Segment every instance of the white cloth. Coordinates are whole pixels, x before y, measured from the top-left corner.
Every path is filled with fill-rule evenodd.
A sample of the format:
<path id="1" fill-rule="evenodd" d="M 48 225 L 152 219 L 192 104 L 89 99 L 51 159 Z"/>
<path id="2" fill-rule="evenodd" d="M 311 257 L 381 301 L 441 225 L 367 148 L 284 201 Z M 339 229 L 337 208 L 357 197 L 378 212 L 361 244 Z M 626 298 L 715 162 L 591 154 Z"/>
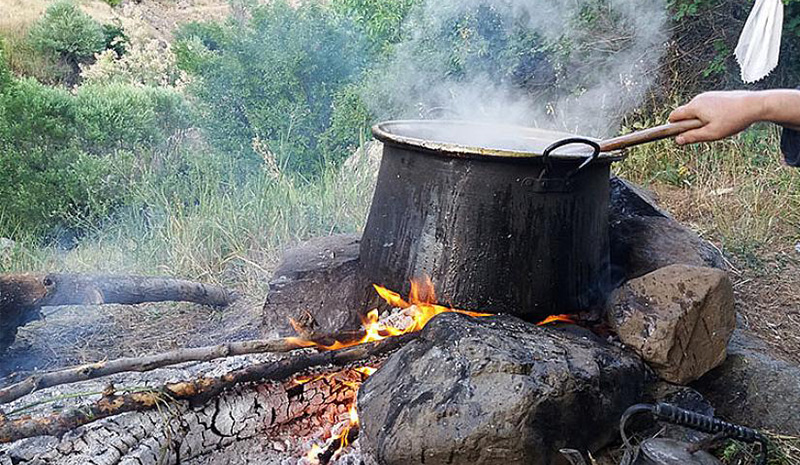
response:
<path id="1" fill-rule="evenodd" d="M 745 25 L 735 52 L 736 57 L 741 69 L 742 80 L 747 83 L 759 81 L 768 75 L 778 65 L 783 24 L 784 6 L 782 0 L 756 0 L 754 7 Z"/>

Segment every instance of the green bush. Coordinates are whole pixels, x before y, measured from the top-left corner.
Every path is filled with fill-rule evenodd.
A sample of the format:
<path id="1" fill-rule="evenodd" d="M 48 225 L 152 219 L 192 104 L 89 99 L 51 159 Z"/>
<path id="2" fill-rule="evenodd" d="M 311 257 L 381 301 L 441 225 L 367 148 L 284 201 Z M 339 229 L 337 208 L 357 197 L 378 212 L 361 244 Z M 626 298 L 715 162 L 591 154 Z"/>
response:
<path id="1" fill-rule="evenodd" d="M 3 201 L 0 205 L 0 236 L 15 236 L 53 237 L 59 231 L 84 231 L 106 219 L 111 212 L 124 201 L 128 181 L 126 166 L 131 167 L 130 160 L 121 156 L 109 157 L 98 157 L 73 149 L 53 149 L 39 147 L 27 150 L 0 149 L 0 197 Z"/>
<path id="2" fill-rule="evenodd" d="M 421 0 L 333 0 L 330 5 L 337 13 L 351 20 L 360 27 L 369 40 L 372 47 L 379 52 L 402 38 L 403 25 L 409 13 L 415 5 L 420 4 Z"/>
<path id="3" fill-rule="evenodd" d="M 75 121 L 74 99 L 67 90 L 44 85 L 31 78 L 18 79 L 6 87 L 0 95 L 0 117 L 0 149 L 19 151 L 59 149 L 78 143 L 77 139 L 78 133 Z"/>
<path id="4" fill-rule="evenodd" d="M 13 77 L 5 57 L 5 52 L 4 48 L 5 44 L 1 37 L 0 39 L 0 92 L 2 92 L 6 87 L 10 86 L 13 81 Z"/>
<path id="5" fill-rule="evenodd" d="M 75 126 L 81 140 L 81 147 L 88 152 L 100 154 L 120 149 L 130 150 L 152 148 L 164 143 L 176 130 L 188 127 L 188 108 L 182 96 L 171 89 L 164 88 L 142 87 L 113 82 L 108 84 L 92 84 L 80 86 L 74 97 Z"/>
<path id="6" fill-rule="evenodd" d="M 45 237 L 62 228 L 77 232 L 86 231 L 104 219 L 128 198 L 127 188 L 138 179 L 138 168 L 145 164 L 152 151 L 161 149 L 174 132 L 188 127 L 186 104 L 182 96 L 169 89 L 117 84 L 79 86 L 74 94 L 66 89 L 46 86 L 30 78 L 14 79 L 0 91 L 0 199 L 0 236 L 13 236 L 17 231 Z"/>
<path id="7" fill-rule="evenodd" d="M 92 58 L 95 53 L 102 51 L 105 47 L 106 38 L 102 26 L 80 10 L 75 4 L 67 0 L 60 0 L 47 8 L 43 16 L 32 25 L 29 31 L 29 39 L 34 46 L 40 50 L 63 58 L 71 64 L 76 64 Z"/>
<path id="8" fill-rule="evenodd" d="M 104 38 L 104 44 L 103 48 L 107 50 L 113 50 L 119 58 L 126 53 L 127 47 L 129 40 L 121 26 L 113 24 L 104 24 L 102 27 Z"/>
<path id="9" fill-rule="evenodd" d="M 330 127 L 334 96 L 357 78 L 365 62 L 365 41 L 345 20 L 324 7 L 311 2 L 295 8 L 283 0 L 251 8 L 251 19 L 246 23 L 231 22 L 223 27 L 195 25 L 184 28 L 178 35 L 177 53 L 181 67 L 198 78 L 191 90 L 199 100 L 203 114 L 200 121 L 210 139 L 217 148 L 241 159 L 256 163 L 261 159 L 252 146 L 254 140 L 260 140 L 282 165 L 292 170 L 308 173 L 318 172 L 322 159 L 341 158 L 346 154 L 328 153 L 319 138 Z"/>

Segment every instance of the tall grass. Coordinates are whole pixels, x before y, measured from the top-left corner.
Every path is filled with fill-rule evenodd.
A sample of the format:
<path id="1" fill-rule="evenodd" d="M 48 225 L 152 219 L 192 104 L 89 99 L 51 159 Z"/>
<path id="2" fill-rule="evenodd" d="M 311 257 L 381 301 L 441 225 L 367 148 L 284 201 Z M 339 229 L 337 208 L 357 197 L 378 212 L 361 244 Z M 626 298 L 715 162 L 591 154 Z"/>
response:
<path id="1" fill-rule="evenodd" d="M 771 126 L 758 126 L 730 139 L 710 144 L 700 144 L 688 147 L 679 147 L 669 140 L 631 150 L 627 159 L 617 166 L 619 174 L 650 187 L 660 193 L 662 200 L 678 217 L 721 245 L 728 252 L 743 256 L 755 256 L 767 253 L 791 250 L 800 238 L 800 171 L 782 165 L 778 130 Z"/>
<path id="2" fill-rule="evenodd" d="M 268 169 L 243 175 L 233 170 L 226 171 L 224 162 L 206 172 L 196 170 L 182 180 L 152 173 L 148 181 L 139 183 L 132 194 L 134 200 L 106 224 L 97 228 L 70 250 L 37 246 L 34 238 L 20 240 L 11 247 L 0 248 L 0 272 L 42 271 L 113 272 L 172 275 L 212 282 L 220 281 L 230 285 L 259 288 L 265 284 L 283 249 L 287 246 L 314 236 L 360 230 L 366 218 L 374 184 L 374 176 L 369 171 L 365 159 L 344 168 L 326 167 L 320 177 L 310 180 Z"/>

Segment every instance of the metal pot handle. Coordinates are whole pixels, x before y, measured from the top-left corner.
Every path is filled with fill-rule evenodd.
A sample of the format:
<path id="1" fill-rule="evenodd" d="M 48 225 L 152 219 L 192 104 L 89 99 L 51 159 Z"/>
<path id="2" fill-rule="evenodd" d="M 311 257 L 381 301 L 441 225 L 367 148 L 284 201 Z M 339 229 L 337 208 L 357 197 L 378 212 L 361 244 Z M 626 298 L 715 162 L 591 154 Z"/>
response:
<path id="1" fill-rule="evenodd" d="M 552 144 L 544 150 L 542 157 L 545 168 L 540 176 L 541 179 L 545 174 L 551 171 L 552 165 L 551 155 L 553 151 L 564 146 L 574 144 L 582 144 L 590 146 L 593 150 L 593 154 L 587 158 L 583 163 L 573 170 L 568 173 L 565 177 L 567 180 L 575 175 L 598 158 L 601 152 L 601 146 L 596 142 L 588 139 L 575 137 L 563 139 Z"/>

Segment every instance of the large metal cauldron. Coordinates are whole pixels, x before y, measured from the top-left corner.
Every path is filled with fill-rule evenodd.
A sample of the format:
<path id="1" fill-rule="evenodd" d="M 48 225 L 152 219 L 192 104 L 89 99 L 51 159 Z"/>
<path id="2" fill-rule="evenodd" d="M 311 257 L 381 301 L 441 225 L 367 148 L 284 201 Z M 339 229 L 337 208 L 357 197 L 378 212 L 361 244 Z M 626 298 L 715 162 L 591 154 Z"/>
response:
<path id="1" fill-rule="evenodd" d="M 374 135 L 385 144 L 375 195 L 361 244 L 359 282 L 368 308 L 378 304 L 370 285 L 376 283 L 407 294 L 411 280 L 430 276 L 440 303 L 475 311 L 515 314 L 534 321 L 552 314 L 579 311 L 601 302 L 608 288 L 609 264 L 608 209 L 610 163 L 621 158 L 618 153 L 600 153 L 596 142 L 563 134 L 532 129 L 461 122 L 425 121 L 399 121 L 380 124 L 373 128 Z M 545 151 L 556 140 L 561 142 Z"/>

